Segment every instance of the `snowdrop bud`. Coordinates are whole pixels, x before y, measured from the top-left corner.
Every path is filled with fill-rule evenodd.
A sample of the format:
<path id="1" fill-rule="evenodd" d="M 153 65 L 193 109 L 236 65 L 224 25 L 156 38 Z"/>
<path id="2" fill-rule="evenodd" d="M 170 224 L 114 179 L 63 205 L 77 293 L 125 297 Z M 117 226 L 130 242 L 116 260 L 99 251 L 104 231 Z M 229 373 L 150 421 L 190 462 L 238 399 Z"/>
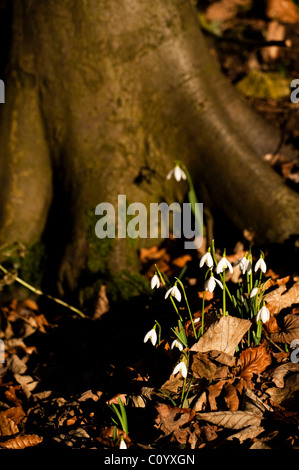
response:
<path id="1" fill-rule="evenodd" d="M 266 264 L 263 258 L 261 257 L 257 262 L 255 265 L 254 271 L 256 272 L 259 269 L 261 269 L 262 272 L 265 273 L 267 269 Z"/>
<path id="2" fill-rule="evenodd" d="M 176 165 L 174 169 L 173 169 L 167 174 L 166 179 L 170 179 L 173 174 L 174 176 L 174 177 L 178 183 L 181 179 L 186 180 L 187 178 L 186 174 L 185 173 L 180 167 L 179 165 Z"/>
<path id="3" fill-rule="evenodd" d="M 227 260 L 225 256 L 222 257 L 222 258 L 217 265 L 217 266 L 216 270 L 217 274 L 221 273 L 226 269 L 228 268 L 231 273 L 233 273 L 233 269 L 231 263 Z"/>
<path id="4" fill-rule="evenodd" d="M 165 295 L 165 300 L 170 295 L 176 298 L 176 299 L 179 303 L 181 300 L 181 294 L 177 286 L 174 286 L 168 290 Z"/>
<path id="5" fill-rule="evenodd" d="M 175 375 L 180 371 L 183 377 L 186 378 L 187 376 L 187 368 L 184 362 L 182 360 L 181 362 L 177 364 L 173 371 L 173 375 Z"/>
<path id="6" fill-rule="evenodd" d="M 120 445 L 119 444 L 119 449 L 127 449 L 127 446 L 123 438 L 121 438 Z"/>
<path id="7" fill-rule="evenodd" d="M 157 274 L 156 274 L 152 277 L 151 282 L 151 288 L 154 289 L 155 287 L 159 288 L 160 286 L 160 280 Z"/>
<path id="8" fill-rule="evenodd" d="M 250 294 L 250 298 L 252 298 L 256 296 L 258 292 L 259 288 L 258 290 L 258 287 L 254 287 L 256 288 L 253 288 Z"/>
<path id="9" fill-rule="evenodd" d="M 174 349 L 172 348 L 176 347 L 181 351 L 183 350 L 183 346 L 182 344 L 179 340 L 175 339 L 172 343 L 171 345 L 171 349 Z"/>
<path id="10" fill-rule="evenodd" d="M 150 339 L 151 342 L 153 346 L 155 346 L 157 341 L 157 334 L 155 330 L 155 328 L 153 328 L 145 335 L 144 339 L 144 343 L 145 343 Z"/>
<path id="11" fill-rule="evenodd" d="M 256 317 L 256 321 L 262 320 L 262 323 L 266 323 L 270 318 L 270 313 L 267 307 L 263 306 L 259 311 Z"/>
<path id="12" fill-rule="evenodd" d="M 208 252 L 201 258 L 200 263 L 200 265 L 198 266 L 203 267 L 204 263 L 205 264 L 210 268 L 212 268 L 214 263 L 213 264 L 213 259 L 211 254 L 212 253 Z"/>

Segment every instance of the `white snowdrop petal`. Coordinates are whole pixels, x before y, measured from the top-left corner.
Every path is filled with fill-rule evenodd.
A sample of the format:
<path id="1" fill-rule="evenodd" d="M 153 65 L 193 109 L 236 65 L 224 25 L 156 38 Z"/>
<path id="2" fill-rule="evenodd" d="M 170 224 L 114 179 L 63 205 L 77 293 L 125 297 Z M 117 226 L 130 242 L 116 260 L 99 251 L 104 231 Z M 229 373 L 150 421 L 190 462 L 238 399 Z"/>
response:
<path id="1" fill-rule="evenodd" d="M 258 290 L 258 287 L 254 287 L 256 288 L 253 288 L 250 294 L 250 298 L 252 298 L 256 296 L 258 292 L 259 288 Z"/>
<path id="2" fill-rule="evenodd" d="M 174 176 L 177 182 L 178 180 L 178 183 L 181 179 L 181 170 L 177 165 L 174 170 Z"/>

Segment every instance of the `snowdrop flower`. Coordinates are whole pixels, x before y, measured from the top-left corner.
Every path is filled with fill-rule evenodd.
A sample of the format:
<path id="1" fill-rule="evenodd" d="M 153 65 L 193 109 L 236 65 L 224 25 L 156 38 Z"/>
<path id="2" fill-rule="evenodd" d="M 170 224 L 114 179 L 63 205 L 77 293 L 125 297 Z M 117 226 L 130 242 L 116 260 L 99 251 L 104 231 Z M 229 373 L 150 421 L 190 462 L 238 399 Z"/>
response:
<path id="1" fill-rule="evenodd" d="M 233 273 L 233 269 L 231 263 L 227 260 L 225 256 L 222 257 L 222 258 L 217 265 L 217 266 L 216 270 L 217 274 L 221 273 L 226 269 L 228 268 L 231 273 Z"/>
<path id="2" fill-rule="evenodd" d="M 183 377 L 186 378 L 187 376 L 187 368 L 184 362 L 182 361 L 175 366 L 175 367 L 173 371 L 173 375 L 175 375 L 180 371 Z"/>
<path id="3" fill-rule="evenodd" d="M 157 274 L 156 274 L 152 277 L 151 282 L 151 288 L 154 289 L 155 287 L 159 288 L 160 286 L 160 280 Z"/>
<path id="4" fill-rule="evenodd" d="M 173 174 L 174 176 L 174 177 L 178 183 L 181 179 L 186 180 L 187 178 L 185 172 L 181 169 L 179 165 L 176 165 L 174 169 L 173 169 L 167 174 L 166 179 L 170 179 Z"/>
<path id="5" fill-rule="evenodd" d="M 120 445 L 119 444 L 119 449 L 127 449 L 127 446 L 123 438 L 121 438 Z"/>
<path id="6" fill-rule="evenodd" d="M 263 306 L 259 311 L 257 314 L 256 318 L 256 322 L 257 321 L 261 320 L 263 324 L 270 320 L 270 313 L 267 307 Z"/>
<path id="7" fill-rule="evenodd" d="M 165 299 L 168 298 L 169 295 L 171 295 L 176 298 L 176 299 L 179 303 L 181 300 L 181 294 L 177 286 L 174 286 L 168 290 L 165 295 Z"/>
<path id="8" fill-rule="evenodd" d="M 259 269 L 261 269 L 262 272 L 265 273 L 267 269 L 266 264 L 263 258 L 261 256 L 260 258 L 255 265 L 254 271 L 256 272 Z"/>
<path id="9" fill-rule="evenodd" d="M 144 343 L 145 343 L 150 339 L 151 342 L 153 346 L 155 346 L 157 341 L 157 334 L 154 326 L 154 328 L 149 331 L 145 336 L 144 339 Z"/>
<path id="10" fill-rule="evenodd" d="M 250 294 L 250 298 L 252 298 L 256 296 L 258 292 L 259 288 L 258 290 L 258 287 L 254 287 L 256 288 L 253 288 Z"/>
<path id="11" fill-rule="evenodd" d="M 213 264 L 213 259 L 211 254 L 212 253 L 208 252 L 201 258 L 200 262 L 200 266 L 199 264 L 200 268 L 201 266 L 202 268 L 205 263 L 209 268 L 212 268 L 214 263 Z"/>
<path id="12" fill-rule="evenodd" d="M 244 256 L 241 260 L 240 265 L 240 270 L 241 270 L 243 275 L 247 272 L 249 274 L 251 274 L 252 268 L 252 263 L 245 257 Z"/>
<path id="13" fill-rule="evenodd" d="M 214 278 L 213 273 L 212 273 L 210 277 L 205 283 L 205 290 L 207 290 L 211 292 L 211 294 L 214 290 L 216 286 L 216 282 L 217 282 L 219 286 L 223 289 L 223 285 L 219 280 Z"/>
<path id="14" fill-rule="evenodd" d="M 183 346 L 182 344 L 179 340 L 175 339 L 172 343 L 171 345 L 171 349 L 174 349 L 172 348 L 176 347 L 181 351 L 183 350 Z"/>

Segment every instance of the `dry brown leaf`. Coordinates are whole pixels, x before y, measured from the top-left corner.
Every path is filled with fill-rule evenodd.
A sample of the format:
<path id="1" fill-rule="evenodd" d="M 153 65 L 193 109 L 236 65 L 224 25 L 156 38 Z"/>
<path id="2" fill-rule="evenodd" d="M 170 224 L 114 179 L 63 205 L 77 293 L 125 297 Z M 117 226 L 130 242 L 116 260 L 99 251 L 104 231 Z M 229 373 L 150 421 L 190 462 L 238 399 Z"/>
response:
<path id="1" fill-rule="evenodd" d="M 5 412 L 1 411 L 3 412 L 0 412 L 0 437 L 10 436 L 18 433 L 20 431 L 19 430 L 15 422 L 10 418 L 6 416 Z"/>
<path id="2" fill-rule="evenodd" d="M 236 348 L 245 333 L 247 332 L 251 325 L 251 321 L 245 320 L 230 316 L 225 317 L 221 317 L 219 321 L 213 323 L 199 340 L 199 341 L 192 346 L 191 351 L 204 352 L 215 350 L 224 352 L 229 355 L 233 356 Z"/>
<path id="3" fill-rule="evenodd" d="M 275 342 L 287 343 L 289 344 L 291 343 L 293 339 L 299 339 L 299 315 L 289 314 L 283 318 L 283 322 L 284 324 L 281 332 L 275 333 L 273 334 L 271 339 Z"/>
<path id="4" fill-rule="evenodd" d="M 198 291 L 198 296 L 201 300 L 203 298 L 204 292 L 205 294 L 205 300 L 208 301 L 213 299 L 214 297 L 214 293 L 209 291 L 200 291 L 199 293 Z"/>
<path id="5" fill-rule="evenodd" d="M 197 413 L 197 419 L 207 421 L 211 423 L 215 424 L 224 428 L 233 429 L 242 429 L 248 426 L 259 426 L 263 418 L 257 416 L 254 414 L 241 411 L 214 411 L 216 412 L 201 413 Z"/>
<path id="6" fill-rule="evenodd" d="M 29 447 L 35 446 L 42 442 L 43 438 L 34 434 L 32 435 L 21 435 L 16 437 L 0 443 L 0 446 L 3 448 L 16 450 L 17 449 L 23 449 Z"/>
<path id="7" fill-rule="evenodd" d="M 251 0 L 219 0 L 221 1 L 215 2 L 208 7 L 206 11 L 206 18 L 210 21 L 226 21 L 231 19 L 235 17 L 238 12 L 240 7 L 252 4 L 251 3 Z"/>
<path id="8" fill-rule="evenodd" d="M 266 15 L 271 19 L 276 19 L 284 23 L 295 23 L 299 21 L 298 15 L 298 11 L 295 5 L 292 0 L 266 0 Z"/>
<path id="9" fill-rule="evenodd" d="M 221 381 L 217 382 L 214 384 L 209 385 L 208 390 L 208 399 L 211 411 L 214 411 L 218 409 L 217 402 L 216 404 L 216 399 L 221 393 L 224 386 L 226 382 L 225 380 L 219 380 Z"/>
<path id="10" fill-rule="evenodd" d="M 192 257 L 189 255 L 184 255 L 174 259 L 172 262 L 172 264 L 178 267 L 183 268 L 188 262 L 192 260 Z"/>
<path id="11" fill-rule="evenodd" d="M 192 357 L 191 369 L 193 374 L 194 378 L 206 378 L 209 382 L 213 379 L 215 375 L 217 370 L 217 366 L 207 357 L 207 354 L 205 354 L 197 352 L 197 353 L 193 354 Z"/>
<path id="12" fill-rule="evenodd" d="M 237 411 L 239 407 L 239 399 L 236 387 L 232 384 L 228 382 L 224 385 L 224 389 L 225 393 L 224 398 L 227 408 L 231 411 Z"/>
<path id="13" fill-rule="evenodd" d="M 193 419 L 195 415 L 195 411 L 187 408 L 180 408 L 161 403 L 155 406 L 158 413 L 157 419 L 156 417 L 155 422 L 155 427 L 160 429 L 166 436 L 172 433 L 176 434 L 180 441 L 181 437 L 180 435 L 181 427 L 189 422 Z"/>
<path id="14" fill-rule="evenodd" d="M 141 263 L 146 263 L 151 260 L 156 260 L 162 258 L 162 256 L 166 253 L 166 249 L 165 248 L 159 249 L 159 247 L 157 246 L 152 246 L 154 247 L 146 248 L 141 248 L 140 253 L 140 259 Z"/>
<path id="15" fill-rule="evenodd" d="M 297 372 L 299 373 L 299 363 L 295 363 L 289 362 L 288 363 L 281 365 L 277 367 L 272 371 L 268 374 L 268 377 L 272 379 L 272 380 L 278 388 L 283 388 L 285 385 L 285 378 L 287 374 Z"/>
<path id="16" fill-rule="evenodd" d="M 231 435 L 227 438 L 226 437 L 226 441 L 231 441 L 235 439 L 237 439 L 240 443 L 241 444 L 248 439 L 253 439 L 263 432 L 264 432 L 264 428 L 260 426 L 249 426 L 236 433 Z"/>
<path id="17" fill-rule="evenodd" d="M 264 371 L 271 363 L 271 354 L 267 351 L 265 346 L 262 345 L 254 348 L 248 348 L 240 353 L 238 364 L 241 368 L 238 375 L 246 381 L 249 382 L 252 378 L 254 373 L 258 375 Z"/>
<path id="18" fill-rule="evenodd" d="M 119 399 L 121 400 L 122 404 L 126 405 L 127 395 L 128 394 L 117 394 L 117 395 L 110 399 L 106 402 L 109 405 L 114 404 L 118 405 L 119 403 Z"/>
<path id="19" fill-rule="evenodd" d="M 275 314 L 279 313 L 282 309 L 287 308 L 299 302 L 299 282 L 296 282 L 292 287 L 287 290 L 286 284 L 281 285 L 273 291 L 265 295 L 264 299 L 267 303 L 267 307 L 271 312 L 271 313 Z"/>
<path id="20" fill-rule="evenodd" d="M 298 410 L 299 394 L 299 373 L 294 373 L 286 378 L 284 387 L 282 388 L 273 387 L 266 390 L 266 394 L 270 396 L 271 400 L 276 404 L 283 406 L 286 410 L 290 410 L 294 411 Z"/>
<path id="21" fill-rule="evenodd" d="M 283 41 L 285 38 L 285 26 L 281 24 L 277 21 L 270 21 L 267 28 L 266 41 Z M 281 52 L 281 48 L 277 46 L 268 47 L 262 48 L 261 53 L 262 57 L 265 62 L 276 61 L 279 57 Z"/>

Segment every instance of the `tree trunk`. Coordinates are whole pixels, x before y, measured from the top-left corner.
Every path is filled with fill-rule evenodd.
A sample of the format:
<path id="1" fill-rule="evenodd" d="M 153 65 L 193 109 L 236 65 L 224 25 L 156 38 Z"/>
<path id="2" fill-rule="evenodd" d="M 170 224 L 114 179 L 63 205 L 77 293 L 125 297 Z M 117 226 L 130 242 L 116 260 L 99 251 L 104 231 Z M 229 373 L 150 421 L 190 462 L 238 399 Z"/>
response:
<path id="1" fill-rule="evenodd" d="M 117 203 L 117 195 L 126 194 L 128 203 L 137 201 L 141 203 L 182 201 L 187 187 L 164 180 L 176 159 L 183 160 L 194 177 L 199 194 L 203 185 L 213 204 L 217 205 L 240 229 L 253 228 L 258 242 L 282 241 L 299 232 L 299 198 L 261 158 L 263 154 L 277 150 L 280 137 L 250 109 L 221 73 L 206 48 L 195 11 L 191 3 L 185 0 L 131 0 L 127 2 L 97 0 L 73 1 L 67 0 L 40 2 L 14 1 L 13 39 L 5 103 L 1 119 L 0 142 L 2 151 L 1 166 L 1 244 L 16 241 L 32 244 L 44 236 L 51 257 L 53 272 L 57 271 L 61 291 L 76 289 L 82 272 L 91 271 L 96 276 L 109 273 L 117 274 L 123 267 L 136 269 L 136 252 L 144 241 L 140 240 L 133 245 L 126 240 L 102 241 L 96 239 L 94 229 L 96 221 L 95 208 L 100 202 Z"/>

